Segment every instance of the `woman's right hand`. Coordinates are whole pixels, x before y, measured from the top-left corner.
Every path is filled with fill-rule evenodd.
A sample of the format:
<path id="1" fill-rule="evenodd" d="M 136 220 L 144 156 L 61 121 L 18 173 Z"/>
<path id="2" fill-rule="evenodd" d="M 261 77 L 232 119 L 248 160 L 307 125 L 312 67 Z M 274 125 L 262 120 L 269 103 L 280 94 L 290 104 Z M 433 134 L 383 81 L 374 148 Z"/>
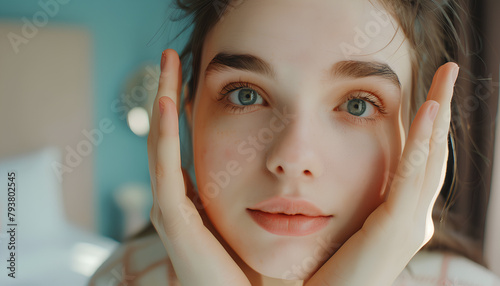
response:
<path id="1" fill-rule="evenodd" d="M 181 166 L 178 120 L 180 95 L 182 83 L 182 70 L 180 60 L 176 50 L 168 49 L 162 53 L 161 68 L 158 91 L 154 103 L 147 143 L 148 153 L 148 160 L 153 196 L 153 204 L 150 215 L 151 220 L 169 256 L 178 278 L 182 285 L 250 285 L 248 278 L 216 238 L 205 225 L 197 209 L 187 194 L 192 191 L 192 185 L 188 176 Z"/>

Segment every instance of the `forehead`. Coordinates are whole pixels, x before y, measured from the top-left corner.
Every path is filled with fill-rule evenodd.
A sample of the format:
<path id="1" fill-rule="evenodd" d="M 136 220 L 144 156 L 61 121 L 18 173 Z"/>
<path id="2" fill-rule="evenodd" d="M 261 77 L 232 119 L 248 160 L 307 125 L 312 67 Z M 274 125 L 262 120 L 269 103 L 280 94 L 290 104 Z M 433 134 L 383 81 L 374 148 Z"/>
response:
<path id="1" fill-rule="evenodd" d="M 348 1 L 334 0 L 240 0 L 231 2 L 222 18 L 207 35 L 204 45 L 201 67 L 203 77 L 206 66 L 217 53 L 223 51 L 254 54 L 275 65 L 278 73 L 285 74 L 291 79 L 304 79 L 308 76 L 316 78 L 323 78 L 323 74 L 336 62 L 344 60 L 377 61 L 386 63 L 399 75 L 403 90 L 410 84 L 409 49 L 403 33 L 398 27 L 397 23 L 383 8 L 378 2 L 366 0 L 352 0 Z"/>
<path id="2" fill-rule="evenodd" d="M 318 66 L 330 59 L 340 60 L 347 58 L 351 59 L 364 60 L 376 59 L 396 66 L 403 56 L 408 56 L 408 48 L 404 40 L 404 36 L 397 24 L 377 1 L 359 0 L 342 1 L 338 0 L 238 0 L 231 3 L 226 10 L 224 16 L 207 35 L 205 50 L 215 52 L 222 50 L 253 52 L 268 56 L 269 60 L 276 59 L 294 59 L 286 63 L 302 67 L 311 65 Z"/>

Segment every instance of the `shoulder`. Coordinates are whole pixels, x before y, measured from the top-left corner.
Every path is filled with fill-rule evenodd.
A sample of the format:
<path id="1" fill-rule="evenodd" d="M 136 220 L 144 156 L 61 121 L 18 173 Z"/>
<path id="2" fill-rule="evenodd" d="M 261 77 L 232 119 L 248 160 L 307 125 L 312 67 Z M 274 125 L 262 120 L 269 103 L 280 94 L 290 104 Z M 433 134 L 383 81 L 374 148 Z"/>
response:
<path id="1" fill-rule="evenodd" d="M 403 285 L 410 286 L 414 285 L 425 286 L 448 285 L 453 286 L 500 286 L 500 279 L 492 272 L 486 268 L 462 256 L 448 252 L 426 251 L 419 251 L 412 259 L 392 286 L 398 286 Z"/>
<path id="2" fill-rule="evenodd" d="M 120 245 L 104 263 L 98 268 L 89 281 L 89 286 L 104 286 L 127 285 L 175 285 L 175 273 L 168 257 L 165 249 L 158 235 L 155 233 Z"/>

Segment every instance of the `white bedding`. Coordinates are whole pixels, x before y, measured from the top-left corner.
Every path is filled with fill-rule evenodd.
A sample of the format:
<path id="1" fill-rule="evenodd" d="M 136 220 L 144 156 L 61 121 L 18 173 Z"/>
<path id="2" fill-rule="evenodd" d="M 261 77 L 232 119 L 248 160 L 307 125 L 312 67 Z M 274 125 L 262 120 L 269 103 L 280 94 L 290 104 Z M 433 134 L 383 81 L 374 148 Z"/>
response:
<path id="1" fill-rule="evenodd" d="M 63 205 L 61 184 L 52 168 L 53 162 L 60 162 L 61 153 L 56 147 L 46 147 L 31 153 L 4 159 L 0 159 L 0 209 L 1 213 L 0 242 L 0 285 L 24 285 L 28 286 L 41 285 L 70 285 L 74 286 L 85 285 L 92 274 L 117 246 L 117 242 L 71 225 L 65 218 Z M 8 172 L 15 172 L 15 204 L 10 212 L 15 214 L 14 221 L 8 221 L 7 215 L 8 209 Z M 9 277 L 9 260 L 11 251 L 15 251 L 15 278 Z M 8 249 L 11 238 L 7 230 L 15 229 L 15 237 L 10 247 L 15 246 L 13 250 Z M 13 227 L 6 224 L 15 223 Z"/>

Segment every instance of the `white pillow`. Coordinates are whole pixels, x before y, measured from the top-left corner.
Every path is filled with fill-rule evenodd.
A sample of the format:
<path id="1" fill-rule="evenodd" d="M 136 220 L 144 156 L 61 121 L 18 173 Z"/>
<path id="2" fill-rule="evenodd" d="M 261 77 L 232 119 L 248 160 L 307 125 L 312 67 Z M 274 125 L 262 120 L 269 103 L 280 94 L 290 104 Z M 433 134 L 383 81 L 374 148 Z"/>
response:
<path id="1" fill-rule="evenodd" d="M 48 240 L 57 235 L 59 231 L 65 227 L 67 223 L 65 219 L 62 198 L 62 187 L 56 174 L 51 166 L 54 161 L 61 162 L 62 155 L 59 149 L 55 147 L 49 146 L 33 152 L 14 157 L 4 159 L 0 159 L 0 205 L 2 224 L 1 234 L 5 235 L 6 231 L 3 227 L 9 229 L 8 223 L 17 223 L 16 230 L 18 239 L 25 241 L 38 240 Z M 15 175 L 14 179 L 15 185 L 15 204 L 13 212 L 15 215 L 15 222 L 8 221 L 7 212 L 8 212 L 7 205 L 9 197 L 8 192 L 8 175 L 12 171 Z M 4 246 L 1 247 L 5 250 Z"/>
<path id="2" fill-rule="evenodd" d="M 74 226 L 65 219 L 62 195 L 62 186 L 55 171 L 52 167 L 54 162 L 62 163 L 62 152 L 57 147 L 45 147 L 34 152 L 11 158 L 0 160 L 0 208 L 2 221 L 0 233 L 0 259 L 3 263 L 3 271 L 0 271 L 0 285 L 26 285 L 81 286 L 86 285 L 89 277 L 117 246 L 117 242 L 86 231 Z M 10 254 L 7 250 L 10 239 L 6 232 L 9 228 L 6 214 L 8 173 L 15 171 L 16 195 L 16 233 L 15 266 L 12 270 L 8 268 Z M 15 278 L 8 277 L 11 271 L 15 271 Z"/>

